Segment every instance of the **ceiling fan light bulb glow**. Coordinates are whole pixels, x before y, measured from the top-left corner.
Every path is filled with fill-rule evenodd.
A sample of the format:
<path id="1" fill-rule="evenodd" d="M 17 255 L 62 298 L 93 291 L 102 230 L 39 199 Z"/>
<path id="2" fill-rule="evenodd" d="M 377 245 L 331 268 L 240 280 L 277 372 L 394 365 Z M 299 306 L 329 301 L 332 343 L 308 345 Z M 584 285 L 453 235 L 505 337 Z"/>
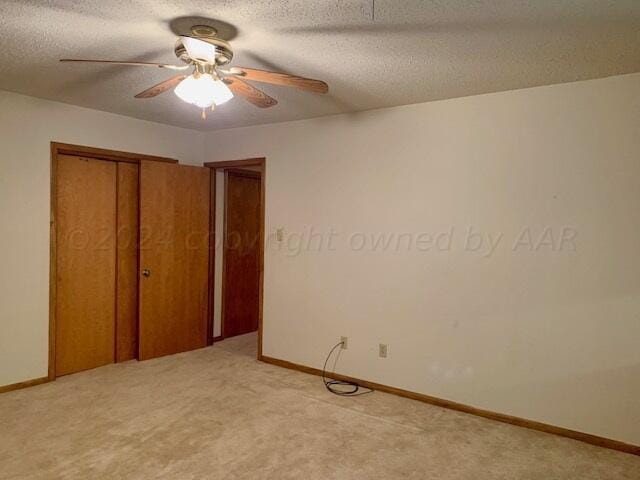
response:
<path id="1" fill-rule="evenodd" d="M 220 105 L 233 98 L 233 94 L 225 83 L 220 80 L 216 80 L 209 74 L 202 74 L 197 77 L 191 75 L 180 82 L 174 91 L 179 98 L 187 103 L 195 105 L 201 108 L 207 108 L 213 105 Z"/>

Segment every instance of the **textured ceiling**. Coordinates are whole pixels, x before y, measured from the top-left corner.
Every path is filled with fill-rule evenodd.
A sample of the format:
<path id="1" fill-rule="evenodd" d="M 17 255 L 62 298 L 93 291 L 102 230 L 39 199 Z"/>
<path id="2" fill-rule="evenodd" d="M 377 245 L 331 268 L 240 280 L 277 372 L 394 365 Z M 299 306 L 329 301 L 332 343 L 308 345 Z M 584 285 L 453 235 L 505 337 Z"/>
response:
<path id="1" fill-rule="evenodd" d="M 299 119 L 592 78 L 640 71 L 640 0 L 375 0 L 375 11 L 372 0 L 108 0 L 1 0 L 0 5 L 0 89 L 184 127 L 207 130 Z M 277 106 L 263 111 L 237 97 L 221 107 L 205 121 L 201 121 L 198 109 L 183 103 L 171 91 L 153 99 L 134 100 L 134 94 L 172 75 L 168 71 L 149 68 L 57 63 L 62 57 L 177 62 L 172 52 L 176 35 L 193 22 L 182 17 L 198 17 L 229 22 L 223 33 L 231 38 L 236 55 L 233 65 L 277 70 L 325 80 L 331 87 L 326 97 L 275 86 L 255 84 L 280 101 Z"/>

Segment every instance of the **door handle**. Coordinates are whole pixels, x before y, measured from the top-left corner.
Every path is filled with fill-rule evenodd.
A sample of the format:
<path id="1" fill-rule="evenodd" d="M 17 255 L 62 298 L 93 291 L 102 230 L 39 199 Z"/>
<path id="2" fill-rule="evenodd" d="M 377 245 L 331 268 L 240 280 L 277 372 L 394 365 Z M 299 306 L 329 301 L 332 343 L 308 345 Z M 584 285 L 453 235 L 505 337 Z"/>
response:
<path id="1" fill-rule="evenodd" d="M 142 271 L 142 275 L 145 277 L 149 277 L 151 275 L 151 271 L 148 269 L 143 269 Z"/>

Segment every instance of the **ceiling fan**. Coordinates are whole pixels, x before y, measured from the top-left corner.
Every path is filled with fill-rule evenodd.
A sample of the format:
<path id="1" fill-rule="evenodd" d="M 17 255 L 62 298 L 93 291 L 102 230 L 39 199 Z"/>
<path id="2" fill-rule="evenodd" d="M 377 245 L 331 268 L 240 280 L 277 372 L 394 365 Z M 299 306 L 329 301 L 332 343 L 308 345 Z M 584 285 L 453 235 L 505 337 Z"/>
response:
<path id="1" fill-rule="evenodd" d="M 206 118 L 206 109 L 213 109 L 237 95 L 242 97 L 254 105 L 264 109 L 278 104 L 275 99 L 245 81 L 248 80 L 276 85 L 294 87 L 304 91 L 323 94 L 328 92 L 328 86 L 325 82 L 283 73 L 240 67 L 226 68 L 233 58 L 233 50 L 228 42 L 218 37 L 216 29 L 207 25 L 191 26 L 191 35 L 180 36 L 175 44 L 174 53 L 185 65 L 105 60 L 61 59 L 60 62 L 84 62 L 131 66 L 145 66 L 185 72 L 168 79 L 137 94 L 134 98 L 152 98 L 172 88 L 179 98 L 202 109 L 202 119 Z"/>

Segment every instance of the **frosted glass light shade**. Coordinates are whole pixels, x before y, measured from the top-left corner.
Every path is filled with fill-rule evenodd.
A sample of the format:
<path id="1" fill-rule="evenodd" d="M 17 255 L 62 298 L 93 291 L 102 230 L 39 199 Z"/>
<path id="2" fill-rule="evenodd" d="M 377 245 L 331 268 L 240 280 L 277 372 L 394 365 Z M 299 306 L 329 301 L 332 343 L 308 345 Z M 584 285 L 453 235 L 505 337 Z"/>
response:
<path id="1" fill-rule="evenodd" d="M 225 83 L 219 80 L 215 80 L 210 74 L 202 74 L 196 78 L 192 74 L 180 82 L 174 91 L 179 98 L 184 101 L 202 108 L 207 108 L 213 105 L 219 105 L 224 103 L 233 98 L 233 94 Z"/>

